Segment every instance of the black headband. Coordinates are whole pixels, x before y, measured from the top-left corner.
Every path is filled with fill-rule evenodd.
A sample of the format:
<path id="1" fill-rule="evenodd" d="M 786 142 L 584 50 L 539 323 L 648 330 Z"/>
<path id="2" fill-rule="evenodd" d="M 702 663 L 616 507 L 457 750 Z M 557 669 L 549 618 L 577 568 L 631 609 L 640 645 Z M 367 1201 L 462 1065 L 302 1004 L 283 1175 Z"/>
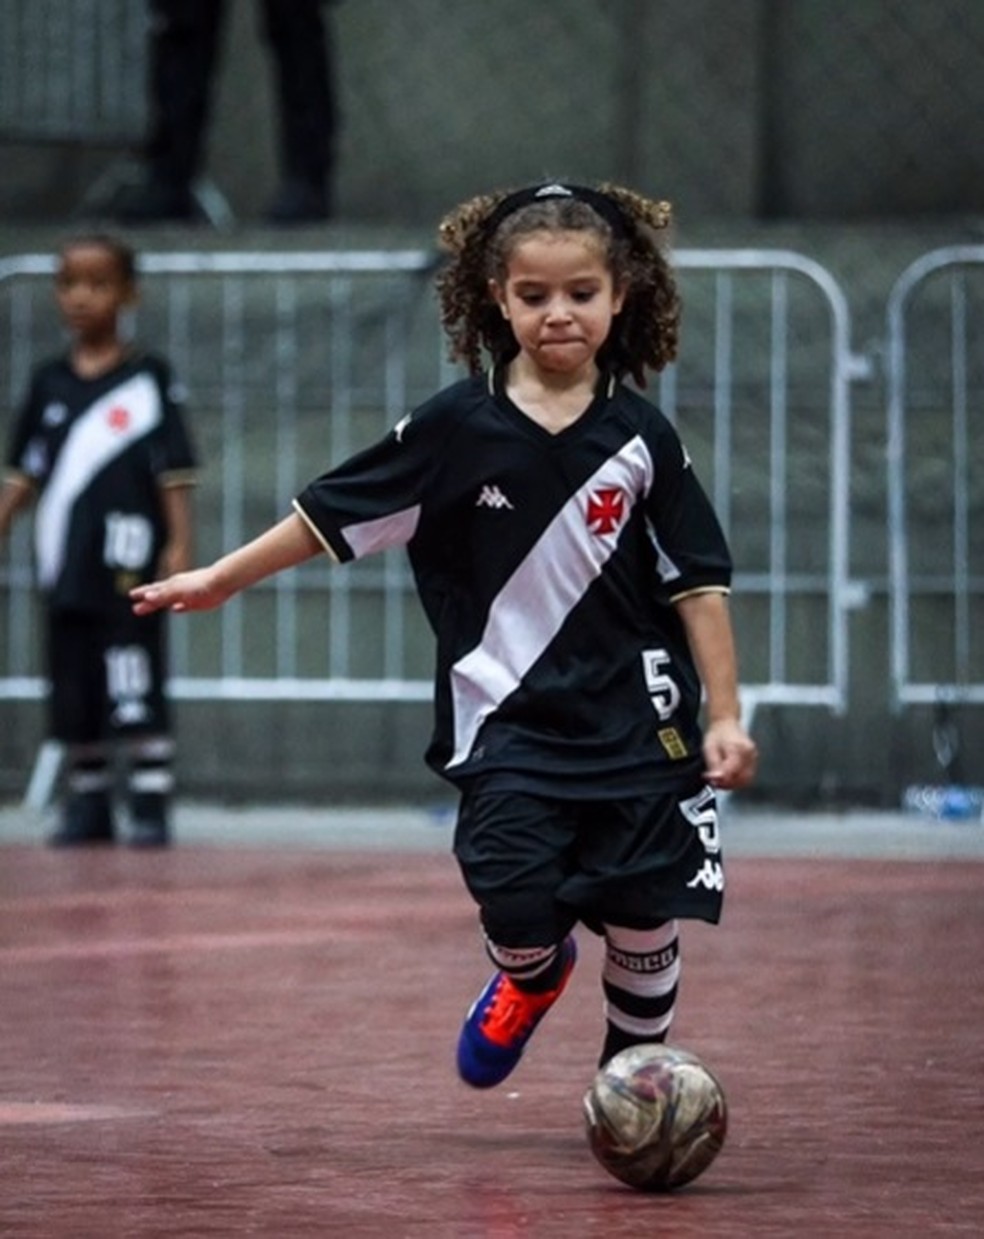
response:
<path id="1" fill-rule="evenodd" d="M 547 200 L 565 199 L 584 203 L 596 212 L 609 226 L 616 238 L 625 238 L 629 233 L 626 217 L 614 199 L 599 191 L 585 186 L 551 183 L 522 189 L 508 195 L 495 206 L 487 221 L 487 233 L 490 237 L 507 217 L 527 206 Z"/>

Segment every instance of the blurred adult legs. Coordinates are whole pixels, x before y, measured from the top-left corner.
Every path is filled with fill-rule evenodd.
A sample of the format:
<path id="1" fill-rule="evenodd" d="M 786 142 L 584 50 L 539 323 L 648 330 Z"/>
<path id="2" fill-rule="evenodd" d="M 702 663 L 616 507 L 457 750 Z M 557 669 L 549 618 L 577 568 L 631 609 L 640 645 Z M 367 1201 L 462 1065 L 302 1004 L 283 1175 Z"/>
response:
<path id="1" fill-rule="evenodd" d="M 150 48 L 150 118 L 146 149 L 146 180 L 120 207 L 120 215 L 125 221 L 188 220 L 196 215 L 192 186 L 202 164 L 221 34 L 227 0 L 152 0 Z"/>
<path id="2" fill-rule="evenodd" d="M 229 12 L 227 0 L 151 0 L 150 71 L 150 119 L 145 151 L 146 174 L 142 184 L 120 202 L 118 217 L 126 223 L 193 219 L 199 214 L 194 195 L 195 180 L 203 170 L 207 132 L 213 109 L 214 86 L 224 23 Z M 272 222 L 284 224 L 325 219 L 330 213 L 330 179 L 333 165 L 337 110 L 332 71 L 332 46 L 322 0 L 262 0 L 261 33 L 268 50 L 276 93 L 280 184 L 266 217 Z"/>
<path id="3" fill-rule="evenodd" d="M 337 124 L 337 106 L 333 74 L 333 47 L 322 0 L 263 0 L 264 35 L 272 54 L 278 109 L 281 185 L 267 215 L 271 222 L 283 223 L 322 219 L 330 214 L 330 184 Z"/>

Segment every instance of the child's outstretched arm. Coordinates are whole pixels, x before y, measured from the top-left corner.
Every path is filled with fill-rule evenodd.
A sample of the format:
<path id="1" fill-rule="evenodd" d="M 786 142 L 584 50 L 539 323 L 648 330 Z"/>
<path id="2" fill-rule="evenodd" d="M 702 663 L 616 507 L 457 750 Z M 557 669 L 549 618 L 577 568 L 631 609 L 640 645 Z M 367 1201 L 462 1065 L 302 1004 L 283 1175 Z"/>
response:
<path id="1" fill-rule="evenodd" d="M 277 572 L 303 562 L 326 550 L 299 515 L 292 514 L 254 540 L 222 557 L 209 566 L 177 574 L 160 581 L 136 587 L 130 594 L 136 615 L 145 615 L 163 609 L 179 612 L 213 609 L 253 584 Z"/>
<path id="2" fill-rule="evenodd" d="M 17 514 L 29 503 L 33 496 L 33 491 L 29 484 L 18 479 L 6 479 L 0 486 L 0 543 L 4 540 Z"/>
<path id="3" fill-rule="evenodd" d="M 731 790 L 747 786 L 754 778 L 758 758 L 756 746 L 741 722 L 735 647 L 726 595 L 715 592 L 701 592 L 678 599 L 677 604 L 704 689 L 707 719 L 704 742 L 705 778 L 715 787 Z"/>
<path id="4" fill-rule="evenodd" d="M 161 554 L 157 571 L 166 576 L 170 576 L 189 570 L 193 561 L 192 486 L 185 484 L 162 485 L 161 496 L 167 533 L 166 541 Z"/>

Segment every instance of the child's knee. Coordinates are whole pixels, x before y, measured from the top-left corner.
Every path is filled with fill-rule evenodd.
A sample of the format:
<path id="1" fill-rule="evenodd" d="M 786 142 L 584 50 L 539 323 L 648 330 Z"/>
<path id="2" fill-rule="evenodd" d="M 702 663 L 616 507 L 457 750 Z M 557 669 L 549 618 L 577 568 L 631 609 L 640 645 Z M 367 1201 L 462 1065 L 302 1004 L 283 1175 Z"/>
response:
<path id="1" fill-rule="evenodd" d="M 521 952 L 528 949 L 555 948 L 566 937 L 576 922 L 576 915 L 557 903 L 552 895 L 531 893 L 505 895 L 483 900 L 481 907 L 481 922 L 488 942 L 496 944 L 499 949 Z"/>

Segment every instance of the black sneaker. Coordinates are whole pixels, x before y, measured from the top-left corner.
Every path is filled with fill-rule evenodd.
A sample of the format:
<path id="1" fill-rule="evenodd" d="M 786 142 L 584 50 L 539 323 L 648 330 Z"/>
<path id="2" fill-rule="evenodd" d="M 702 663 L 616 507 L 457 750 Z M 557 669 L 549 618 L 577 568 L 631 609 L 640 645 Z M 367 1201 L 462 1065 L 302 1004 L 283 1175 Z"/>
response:
<path id="1" fill-rule="evenodd" d="M 159 793 L 135 792 L 130 797 L 130 826 L 127 841 L 130 846 L 136 848 L 164 848 L 171 844 L 168 797 Z"/>
<path id="2" fill-rule="evenodd" d="M 121 193 L 112 208 L 113 217 L 120 223 L 133 225 L 174 222 L 191 223 L 200 221 L 200 213 L 190 188 L 172 185 L 158 180 L 150 179 Z"/>
<path id="3" fill-rule="evenodd" d="M 114 843 L 115 835 L 110 799 L 106 792 L 73 794 L 66 802 L 59 827 L 49 836 L 48 843 L 54 847 L 67 847 Z"/>
<path id="4" fill-rule="evenodd" d="M 136 848 L 165 848 L 170 846 L 171 840 L 169 827 L 166 821 L 147 819 L 136 819 L 131 822 L 127 841 L 130 846 Z"/>

